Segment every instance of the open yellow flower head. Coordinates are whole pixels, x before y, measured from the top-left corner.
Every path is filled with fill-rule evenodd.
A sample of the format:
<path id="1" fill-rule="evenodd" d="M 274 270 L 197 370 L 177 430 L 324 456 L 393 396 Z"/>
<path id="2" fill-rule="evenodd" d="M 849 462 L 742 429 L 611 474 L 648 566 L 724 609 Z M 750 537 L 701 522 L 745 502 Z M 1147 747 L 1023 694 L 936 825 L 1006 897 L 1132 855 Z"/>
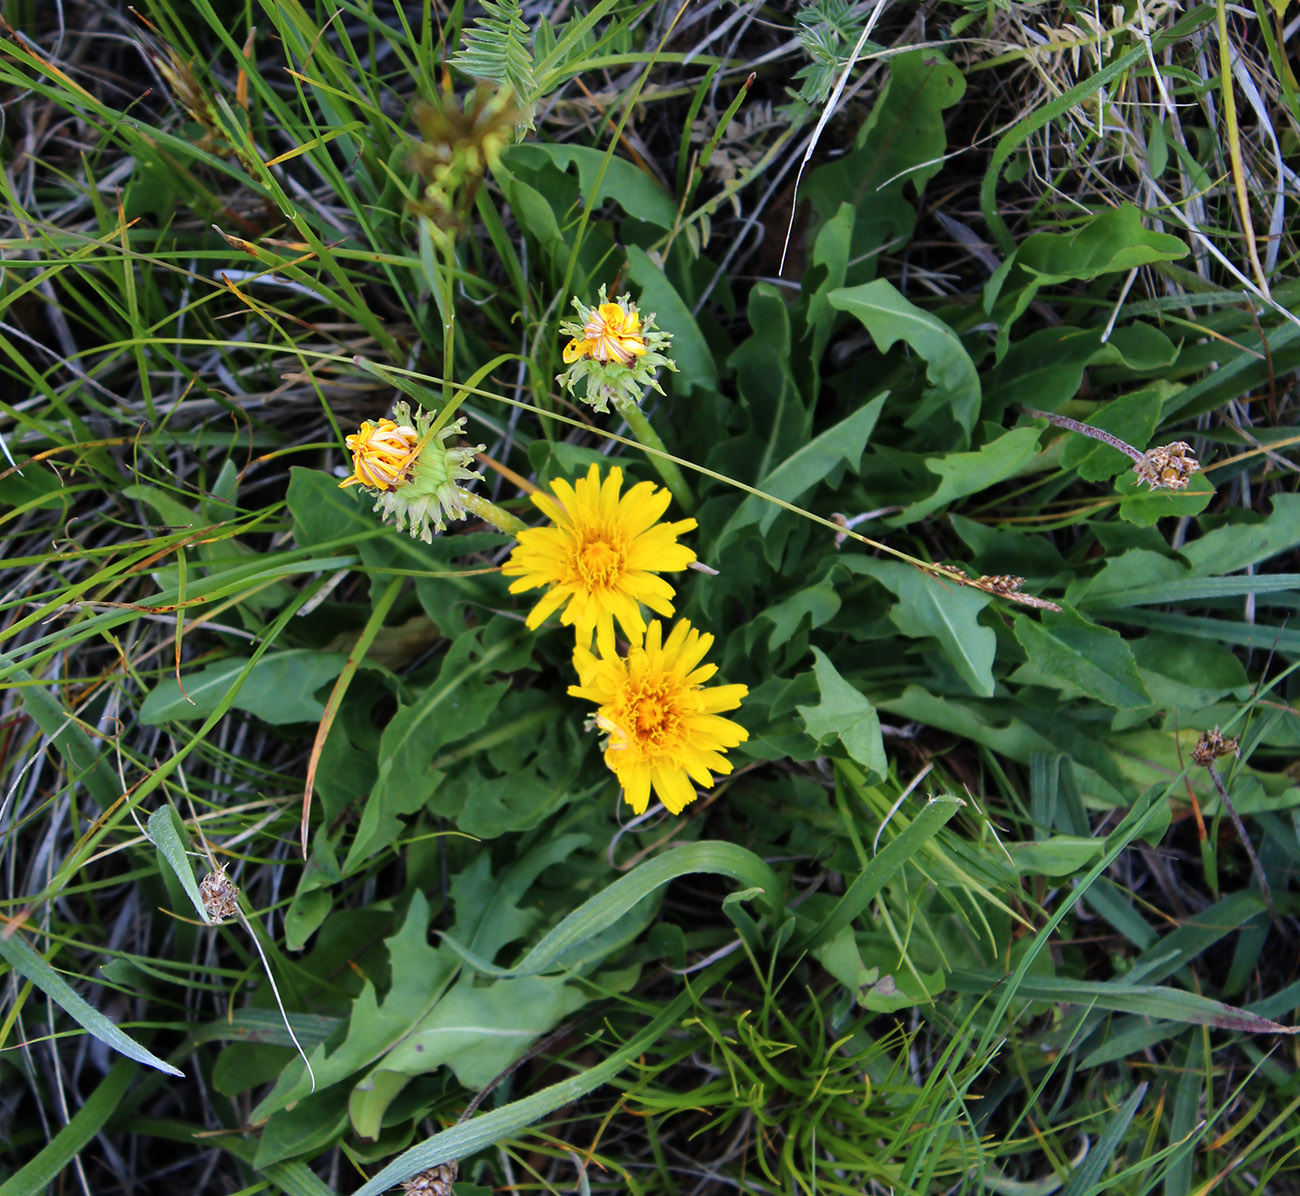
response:
<path id="1" fill-rule="evenodd" d="M 661 622 L 655 620 L 622 658 L 609 645 L 594 654 L 580 645 L 575 649 L 574 664 L 580 681 L 568 693 L 596 704 L 596 723 L 608 736 L 603 759 L 621 784 L 625 799 L 637 815 L 647 810 L 651 789 L 667 809 L 676 815 L 697 797 L 696 785 L 711 788 L 717 775 L 729 774 L 733 767 L 723 753 L 748 739 L 746 728 L 719 713 L 737 708 L 748 691 L 741 683 L 706 687 L 704 683 L 716 673 L 716 665 L 701 664 L 715 637 L 694 629 L 686 619 L 676 623 L 664 641 Z"/>
<path id="2" fill-rule="evenodd" d="M 562 608 L 561 623 L 575 627 L 578 644 L 589 645 L 593 634 L 612 651 L 615 619 L 629 638 L 639 639 L 646 627 L 640 608 L 642 603 L 657 613 L 670 617 L 675 590 L 659 573 L 685 570 L 696 558 L 692 550 L 677 541 L 678 536 L 697 527 L 694 519 L 660 523 L 672 496 L 649 481 L 636 484 L 622 495 L 622 471 L 615 465 L 602 482 L 598 467 L 592 464 L 587 475 L 572 485 L 558 478 L 551 483 L 552 495 L 537 492 L 531 499 L 551 521 L 548 526 L 524 530 L 503 569 L 504 575 L 517 578 L 509 588 L 513 594 L 545 586 L 547 591 L 527 617 L 527 627 L 536 629 L 553 611 Z"/>
<path id="3" fill-rule="evenodd" d="M 560 331 L 571 338 L 562 351 L 563 361 L 570 367 L 557 377 L 557 383 L 601 412 L 606 412 L 610 401 L 638 404 L 647 385 L 663 393 L 655 376 L 661 366 L 675 371 L 677 367 L 662 351 L 670 345 L 672 335 L 654 328 L 654 314 L 643 316 L 627 294 L 613 301 L 606 299 L 606 288 L 601 286 L 597 306 L 589 307 L 576 298 L 572 300 L 579 319 L 561 322 Z M 578 385 L 586 381 L 586 395 L 578 395 Z"/>
<path id="4" fill-rule="evenodd" d="M 394 419 L 364 422 L 357 433 L 346 437 L 346 446 L 353 456 L 353 472 L 339 484 L 341 488 L 359 485 L 376 498 L 374 507 L 386 522 L 392 517 L 399 532 L 408 528 L 411 536 L 430 544 L 433 533 L 445 531 L 445 520 L 466 518 L 458 483 L 479 478 L 481 473 L 468 467 L 485 446 L 448 447 L 446 440 L 464 433 L 465 421 L 461 418 L 432 433 L 433 417 L 417 407 L 413 418 L 408 404 L 404 401 L 395 404 Z"/>

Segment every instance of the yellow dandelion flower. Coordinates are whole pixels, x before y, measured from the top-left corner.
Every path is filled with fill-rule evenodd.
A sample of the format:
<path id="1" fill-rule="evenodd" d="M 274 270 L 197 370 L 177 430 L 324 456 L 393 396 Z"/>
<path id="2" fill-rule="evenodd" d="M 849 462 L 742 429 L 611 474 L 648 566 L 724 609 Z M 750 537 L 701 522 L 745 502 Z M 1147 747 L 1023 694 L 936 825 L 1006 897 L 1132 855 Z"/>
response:
<path id="1" fill-rule="evenodd" d="M 716 774 L 729 774 L 733 767 L 722 752 L 749 739 L 744 727 L 718 713 L 736 708 L 748 692 L 742 683 L 707 687 L 703 684 L 716 673 L 716 665 L 701 663 L 715 637 L 694 629 L 686 619 L 675 624 L 664 642 L 661 622 L 652 620 L 642 642 L 635 642 L 624 658 L 602 649 L 599 656 L 579 645 L 573 656 L 580 683 L 569 688 L 569 693 L 597 704 L 596 724 L 609 735 L 603 759 L 623 788 L 624 797 L 637 815 L 647 810 L 651 789 L 670 812 L 676 814 L 697 797 L 695 785 L 710 788 Z"/>
<path id="2" fill-rule="evenodd" d="M 630 639 L 639 639 L 646 627 L 639 604 L 668 617 L 673 613 L 674 588 L 657 574 L 686 569 L 696 558 L 692 550 L 676 541 L 678 536 L 697 527 L 694 519 L 660 523 L 670 501 L 670 493 L 648 481 L 636 484 L 621 496 L 622 469 L 613 466 L 603 481 L 596 465 L 573 485 L 559 478 L 550 484 L 554 497 L 539 492 L 531 497 L 552 524 L 520 532 L 517 545 L 502 568 L 505 575 L 519 578 L 509 586 L 512 594 L 547 586 L 547 591 L 527 617 L 527 627 L 536 628 L 553 612 L 562 607 L 561 623 L 574 626 L 579 644 L 589 645 L 593 634 L 612 651 L 616 619 Z"/>
<path id="3" fill-rule="evenodd" d="M 641 317 L 635 309 L 630 310 L 620 302 L 604 302 L 592 311 L 582 329 L 582 339 L 575 337 L 564 348 L 562 354 L 565 364 L 571 363 L 583 357 L 590 357 L 602 363 L 613 361 L 625 365 L 648 352 L 641 330 Z"/>

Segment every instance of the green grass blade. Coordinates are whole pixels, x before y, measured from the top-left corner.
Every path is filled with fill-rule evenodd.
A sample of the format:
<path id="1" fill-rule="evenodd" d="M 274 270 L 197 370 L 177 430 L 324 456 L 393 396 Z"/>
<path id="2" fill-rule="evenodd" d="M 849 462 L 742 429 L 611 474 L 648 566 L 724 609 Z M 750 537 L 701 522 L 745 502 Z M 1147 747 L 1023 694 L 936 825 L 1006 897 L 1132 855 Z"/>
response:
<path id="1" fill-rule="evenodd" d="M 1105 1190 L 1098 1186 L 1105 1169 L 1128 1130 L 1131 1121 L 1148 1088 L 1145 1082 L 1137 1086 L 1113 1117 L 1109 1125 L 1085 1160 L 1077 1169 L 1061 1196 L 1088 1196 Z"/>
<path id="2" fill-rule="evenodd" d="M 569 914 L 512 969 L 501 969 L 478 957 L 445 934 L 442 940 L 480 972 L 499 977 L 535 976 L 554 964 L 566 952 L 598 934 L 655 890 L 682 876 L 699 873 L 728 876 L 762 895 L 758 902 L 770 915 L 777 916 L 783 907 L 780 882 L 769 866 L 755 854 L 732 843 L 707 841 L 681 846 L 640 864 Z"/>
<path id="3" fill-rule="evenodd" d="M 188 837 L 182 819 L 170 801 L 153 812 L 148 818 L 148 832 L 160 854 L 174 873 L 202 919 L 205 923 L 212 924 L 205 908 L 188 854 Z"/>
<path id="4" fill-rule="evenodd" d="M 1158 52 L 1170 43 L 1197 30 L 1211 19 L 1214 9 L 1204 4 L 1186 14 L 1167 30 L 1151 38 L 1150 46 L 1139 44 L 1114 60 L 1103 69 L 1083 80 L 1015 125 L 998 143 L 980 187 L 980 205 L 987 224 L 1004 252 L 1009 253 L 1015 248 L 1014 238 L 996 207 L 996 187 L 1003 168 L 1015 150 L 1036 132 L 1059 118 L 1120 75 L 1144 61 L 1149 52 Z"/>
<path id="5" fill-rule="evenodd" d="M 0 1186 L 0 1196 L 37 1196 L 50 1190 L 60 1173 L 99 1132 L 119 1106 L 137 1070 L 129 1059 L 118 1059 L 95 1090 L 73 1117 L 38 1154 Z"/>
<path id="6" fill-rule="evenodd" d="M 26 941 L 17 930 L 7 935 L 0 933 L 0 956 L 19 974 L 44 993 L 70 1017 L 103 1043 L 128 1058 L 178 1077 L 184 1075 L 181 1071 L 160 1059 L 122 1031 L 109 1019 L 82 999 L 63 978 Z"/>
<path id="7" fill-rule="evenodd" d="M 1218 599 L 1253 594 L 1266 594 L 1300 590 L 1300 574 L 1282 573 L 1269 575 L 1196 578 L 1128 587 L 1122 590 L 1093 595 L 1085 593 L 1080 598 L 1079 606 L 1115 609 L 1145 605 Z"/>
<path id="8" fill-rule="evenodd" d="M 1015 987 L 1016 997 L 1080 1005 L 1138 1014 L 1152 1018 L 1251 1033 L 1300 1034 L 1300 1027 L 1288 1027 L 1248 1011 L 1186 991 L 1157 985 L 1135 985 L 1029 976 L 1022 976 Z M 982 995 L 989 990 L 989 976 L 984 973 L 956 969 L 950 976 L 951 987 L 959 991 Z"/>
<path id="9" fill-rule="evenodd" d="M 909 827 L 877 854 L 858 876 L 823 923 L 809 934 L 800 946 L 809 951 L 830 940 L 862 913 L 894 874 L 934 836 L 965 803 L 953 796 L 939 796 L 931 799 Z"/>

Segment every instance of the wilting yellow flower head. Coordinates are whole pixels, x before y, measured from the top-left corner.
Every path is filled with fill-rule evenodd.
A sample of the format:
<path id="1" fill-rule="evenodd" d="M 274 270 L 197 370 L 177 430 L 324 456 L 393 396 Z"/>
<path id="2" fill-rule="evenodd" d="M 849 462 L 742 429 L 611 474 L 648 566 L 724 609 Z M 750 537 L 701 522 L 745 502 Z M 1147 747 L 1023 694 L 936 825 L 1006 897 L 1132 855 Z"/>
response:
<path id="1" fill-rule="evenodd" d="M 601 412 L 608 411 L 608 401 L 637 404 L 647 385 L 663 393 L 655 378 L 660 366 L 676 371 L 676 366 L 663 352 L 671 342 L 671 334 L 654 328 L 654 314 L 642 315 L 627 293 L 614 301 L 607 300 L 606 289 L 601 286 L 596 307 L 589 307 L 576 298 L 572 301 L 579 319 L 560 322 L 560 332 L 571 337 L 561 353 L 568 369 L 556 377 L 560 385 Z M 578 385 L 586 381 L 585 395 L 578 395 Z"/>
<path id="2" fill-rule="evenodd" d="M 419 449 L 419 434 L 413 426 L 398 424 L 386 417 L 377 422 L 364 421 L 357 433 L 348 435 L 345 441 L 347 449 L 353 456 L 353 472 L 339 484 L 341 489 L 356 485 L 378 490 L 393 490 L 407 481 Z"/>
<path id="3" fill-rule="evenodd" d="M 637 815 L 647 810 L 651 789 L 670 812 L 676 814 L 697 797 L 695 785 L 710 788 L 716 774 L 729 774 L 733 767 L 722 752 L 749 739 L 744 727 L 718 713 L 736 708 L 748 692 L 742 683 L 705 688 L 704 683 L 716 673 L 716 665 L 700 663 L 713 643 L 714 636 L 694 630 L 686 619 L 675 624 L 664 642 L 661 622 L 652 620 L 643 640 L 634 643 L 624 658 L 602 647 L 598 656 L 579 644 L 573 656 L 580 683 L 569 688 L 569 693 L 597 704 L 596 724 L 609 736 L 603 758 L 623 788 L 625 799 Z"/>
<path id="4" fill-rule="evenodd" d="M 464 519 L 466 515 L 458 482 L 478 479 L 480 473 L 467 467 L 485 446 L 448 447 L 445 440 L 463 433 L 465 425 L 463 417 L 432 433 L 433 417 L 417 407 L 414 419 L 406 401 L 395 404 L 395 420 L 364 421 L 357 433 L 346 437 L 346 446 L 353 456 L 353 472 L 339 484 L 341 489 L 359 484 L 377 499 L 374 507 L 386 522 L 391 515 L 399 531 L 409 528 L 410 535 L 429 543 L 434 532 L 443 532 L 446 519 Z"/>
<path id="5" fill-rule="evenodd" d="M 696 558 L 692 550 L 676 541 L 678 536 L 697 527 L 695 519 L 659 523 L 670 502 L 670 493 L 648 481 L 636 484 L 621 497 L 622 472 L 613 466 L 602 483 L 598 467 L 592 464 L 586 477 L 572 485 L 558 478 L 550 484 L 555 497 L 537 492 L 531 499 L 550 520 L 550 525 L 520 532 L 516 547 L 503 567 L 503 574 L 519 578 L 509 586 L 512 594 L 544 586 L 549 588 L 527 617 L 527 627 L 536 629 L 554 610 L 564 607 L 560 622 L 575 627 L 579 645 L 589 645 L 594 632 L 612 651 L 615 619 L 630 638 L 638 638 L 646 631 L 640 603 L 663 615 L 672 615 L 674 590 L 658 573 L 686 569 Z"/>
<path id="6" fill-rule="evenodd" d="M 586 355 L 600 362 L 616 361 L 627 365 L 634 357 L 645 356 L 647 348 L 641 332 L 641 317 L 635 309 L 629 311 L 624 305 L 629 297 L 625 296 L 622 301 L 601 303 L 591 314 L 582 329 L 582 339 L 574 338 L 563 349 L 563 359 L 567 365 Z"/>

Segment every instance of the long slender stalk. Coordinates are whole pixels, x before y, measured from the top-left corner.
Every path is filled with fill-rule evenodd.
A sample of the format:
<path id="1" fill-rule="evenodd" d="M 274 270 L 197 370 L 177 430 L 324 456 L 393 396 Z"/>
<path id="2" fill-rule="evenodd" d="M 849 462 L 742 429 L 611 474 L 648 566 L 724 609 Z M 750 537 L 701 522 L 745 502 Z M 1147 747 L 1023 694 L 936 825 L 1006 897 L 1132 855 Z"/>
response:
<path id="1" fill-rule="evenodd" d="M 635 438 L 644 446 L 652 450 L 649 455 L 658 473 L 683 510 L 689 513 L 695 509 L 695 500 L 683 475 L 667 452 L 665 444 L 653 427 L 638 404 L 629 399 L 615 398 L 613 402 L 615 407 L 626 420 Z"/>
<path id="2" fill-rule="evenodd" d="M 522 520 L 480 495 L 461 488 L 457 488 L 457 496 L 463 507 L 504 533 L 513 536 L 526 529 L 528 525 Z"/>
<path id="3" fill-rule="evenodd" d="M 1204 766 L 1209 774 L 1227 814 L 1237 832 L 1250 863 L 1265 902 L 1275 922 L 1281 922 L 1272 897 L 1271 888 L 1247 831 L 1228 793 L 1225 785 L 1216 767 L 1210 762 Z"/>
<path id="4" fill-rule="evenodd" d="M 455 296 L 455 241 L 450 235 L 442 235 L 444 265 L 441 280 L 443 291 L 443 403 L 444 411 L 453 402 L 453 390 L 455 330 L 454 300 Z"/>
<path id="5" fill-rule="evenodd" d="M 1267 277 L 1259 258 L 1257 244 L 1250 209 L 1249 191 L 1241 146 L 1240 130 L 1237 118 L 1233 82 L 1232 54 L 1227 23 L 1226 0 L 1216 0 L 1216 6 L 1220 75 L 1220 90 L 1223 102 L 1223 114 L 1225 125 L 1225 142 L 1228 148 L 1230 168 L 1249 260 L 1257 282 L 1265 296 L 1270 293 Z"/>
<path id="6" fill-rule="evenodd" d="M 1046 419 L 1055 426 L 1077 433 L 1102 442 L 1126 454 L 1135 462 L 1141 462 L 1144 457 L 1143 453 L 1109 432 L 1055 413 L 1051 413 L 1027 407 L 1021 409 L 1030 417 Z"/>

